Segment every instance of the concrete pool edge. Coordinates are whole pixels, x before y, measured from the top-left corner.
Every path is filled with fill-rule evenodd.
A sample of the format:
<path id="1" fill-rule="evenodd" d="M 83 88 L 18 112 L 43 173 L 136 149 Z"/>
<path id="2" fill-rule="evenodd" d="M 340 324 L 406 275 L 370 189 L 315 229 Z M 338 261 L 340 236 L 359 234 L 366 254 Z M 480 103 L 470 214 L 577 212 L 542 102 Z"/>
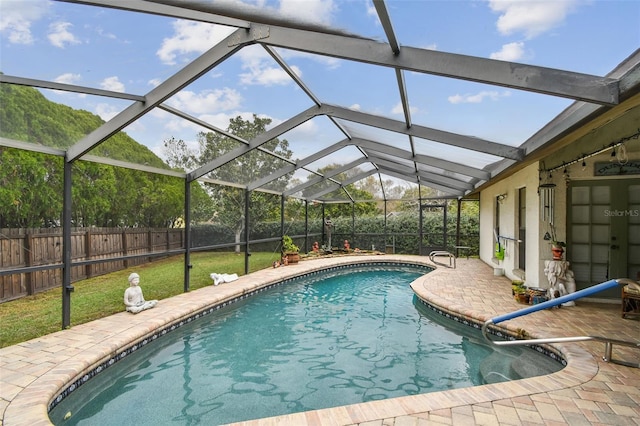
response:
<path id="1" fill-rule="evenodd" d="M 67 386 L 98 365 L 139 340 L 151 335 L 155 330 L 172 324 L 206 307 L 295 276 L 340 265 L 380 262 L 398 262 L 433 267 L 424 257 L 410 256 L 382 255 L 378 256 L 352 256 L 317 259 L 282 268 L 262 270 L 239 278 L 236 282 L 205 288 L 164 300 L 154 309 L 135 315 L 124 312 L 0 350 L 3 370 L 13 362 L 20 363 L 19 357 L 41 357 L 43 365 L 40 369 L 24 376 L 21 381 L 25 385 L 3 390 L 2 397 L 4 406 L 3 425 L 50 424 L 48 409 L 50 402 Z M 559 347 L 567 361 L 567 368 L 548 376 L 509 382 L 513 385 L 507 393 L 503 386 L 489 385 L 366 403 L 283 416 L 278 418 L 298 424 L 306 423 L 314 418 L 326 419 L 327 424 L 342 423 L 349 418 L 347 424 L 386 418 L 391 413 L 405 415 L 444 407 L 457 406 L 499 398 L 507 398 L 569 387 L 589 380 L 597 371 L 597 364 L 591 355 L 571 345 Z M 448 273 L 446 269 L 437 269 L 423 277 L 435 276 Z M 255 424 L 270 423 L 274 418 L 245 422 Z"/>

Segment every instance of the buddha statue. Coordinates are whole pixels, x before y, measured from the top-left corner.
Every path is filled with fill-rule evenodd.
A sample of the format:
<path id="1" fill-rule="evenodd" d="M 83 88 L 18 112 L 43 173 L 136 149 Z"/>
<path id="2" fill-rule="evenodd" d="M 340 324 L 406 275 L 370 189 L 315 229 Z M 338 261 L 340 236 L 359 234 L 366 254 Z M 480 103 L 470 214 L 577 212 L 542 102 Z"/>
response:
<path id="1" fill-rule="evenodd" d="M 145 301 L 140 285 L 139 287 L 140 278 L 137 273 L 131 273 L 128 279 L 130 287 L 124 292 L 124 303 L 127 311 L 135 314 L 147 309 L 154 308 L 159 301 L 155 300 Z"/>

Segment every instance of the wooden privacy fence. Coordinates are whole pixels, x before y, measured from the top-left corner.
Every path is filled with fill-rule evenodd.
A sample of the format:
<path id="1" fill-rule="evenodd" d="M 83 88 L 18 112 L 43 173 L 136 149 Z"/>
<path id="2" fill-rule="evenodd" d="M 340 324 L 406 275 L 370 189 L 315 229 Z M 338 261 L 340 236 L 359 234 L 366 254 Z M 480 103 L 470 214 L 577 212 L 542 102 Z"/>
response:
<path id="1" fill-rule="evenodd" d="M 63 262 L 62 229 L 0 229 L 0 270 L 4 272 L 8 270 L 19 268 L 52 265 L 52 269 L 45 269 L 28 272 L 4 274 L 0 275 L 0 303 L 60 286 L 62 285 L 62 268 L 53 266 Z M 71 240 L 71 253 L 72 261 L 98 260 L 123 256 L 139 255 L 163 252 L 184 247 L 184 229 L 102 228 L 79 228 L 72 231 Z M 138 258 L 89 264 L 71 268 L 71 281 L 73 282 L 123 269 L 150 261 L 149 257 Z"/>

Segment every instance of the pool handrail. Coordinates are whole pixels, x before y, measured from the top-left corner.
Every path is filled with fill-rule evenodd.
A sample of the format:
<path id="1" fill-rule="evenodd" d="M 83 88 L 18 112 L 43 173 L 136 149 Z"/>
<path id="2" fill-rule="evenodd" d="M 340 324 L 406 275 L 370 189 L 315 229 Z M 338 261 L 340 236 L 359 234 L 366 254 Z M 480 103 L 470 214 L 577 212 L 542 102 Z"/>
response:
<path id="1" fill-rule="evenodd" d="M 596 336 L 583 336 L 514 340 L 496 341 L 491 339 L 488 334 L 488 329 L 490 325 L 499 323 L 535 312 L 557 306 L 567 302 L 574 301 L 583 297 L 589 296 L 602 291 L 617 287 L 621 287 L 630 284 L 638 284 L 634 281 L 627 278 L 619 278 L 610 280 L 579 291 L 534 305 L 506 314 L 500 315 L 486 321 L 482 327 L 482 333 L 486 340 L 495 345 L 502 346 L 529 345 L 586 341 L 600 341 L 605 343 L 605 354 L 602 359 L 606 362 L 611 362 L 636 368 L 640 368 L 640 363 L 633 363 L 612 359 L 612 348 L 613 344 L 637 348 L 640 349 L 640 342 L 631 342 L 604 337 Z"/>
<path id="2" fill-rule="evenodd" d="M 456 256 L 450 252 L 443 250 L 435 250 L 430 252 L 429 256 L 429 260 L 435 264 L 455 269 L 456 267 Z M 450 260 L 448 265 L 438 261 L 434 259 L 437 257 L 446 257 Z M 451 265 L 453 261 L 453 266 Z"/>

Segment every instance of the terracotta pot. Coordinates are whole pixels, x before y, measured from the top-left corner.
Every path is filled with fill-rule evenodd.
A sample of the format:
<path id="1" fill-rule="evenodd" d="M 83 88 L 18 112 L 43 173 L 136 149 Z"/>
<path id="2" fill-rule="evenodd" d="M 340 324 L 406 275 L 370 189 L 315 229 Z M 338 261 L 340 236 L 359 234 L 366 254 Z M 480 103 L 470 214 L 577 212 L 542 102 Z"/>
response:
<path id="1" fill-rule="evenodd" d="M 552 245 L 552 248 L 551 248 L 553 260 L 562 260 L 564 251 L 564 249 L 562 246 L 556 245 Z"/>
<path id="2" fill-rule="evenodd" d="M 299 262 L 300 258 L 300 257 L 299 253 L 286 253 L 285 256 L 287 257 L 288 263 L 289 264 L 294 264 Z"/>

